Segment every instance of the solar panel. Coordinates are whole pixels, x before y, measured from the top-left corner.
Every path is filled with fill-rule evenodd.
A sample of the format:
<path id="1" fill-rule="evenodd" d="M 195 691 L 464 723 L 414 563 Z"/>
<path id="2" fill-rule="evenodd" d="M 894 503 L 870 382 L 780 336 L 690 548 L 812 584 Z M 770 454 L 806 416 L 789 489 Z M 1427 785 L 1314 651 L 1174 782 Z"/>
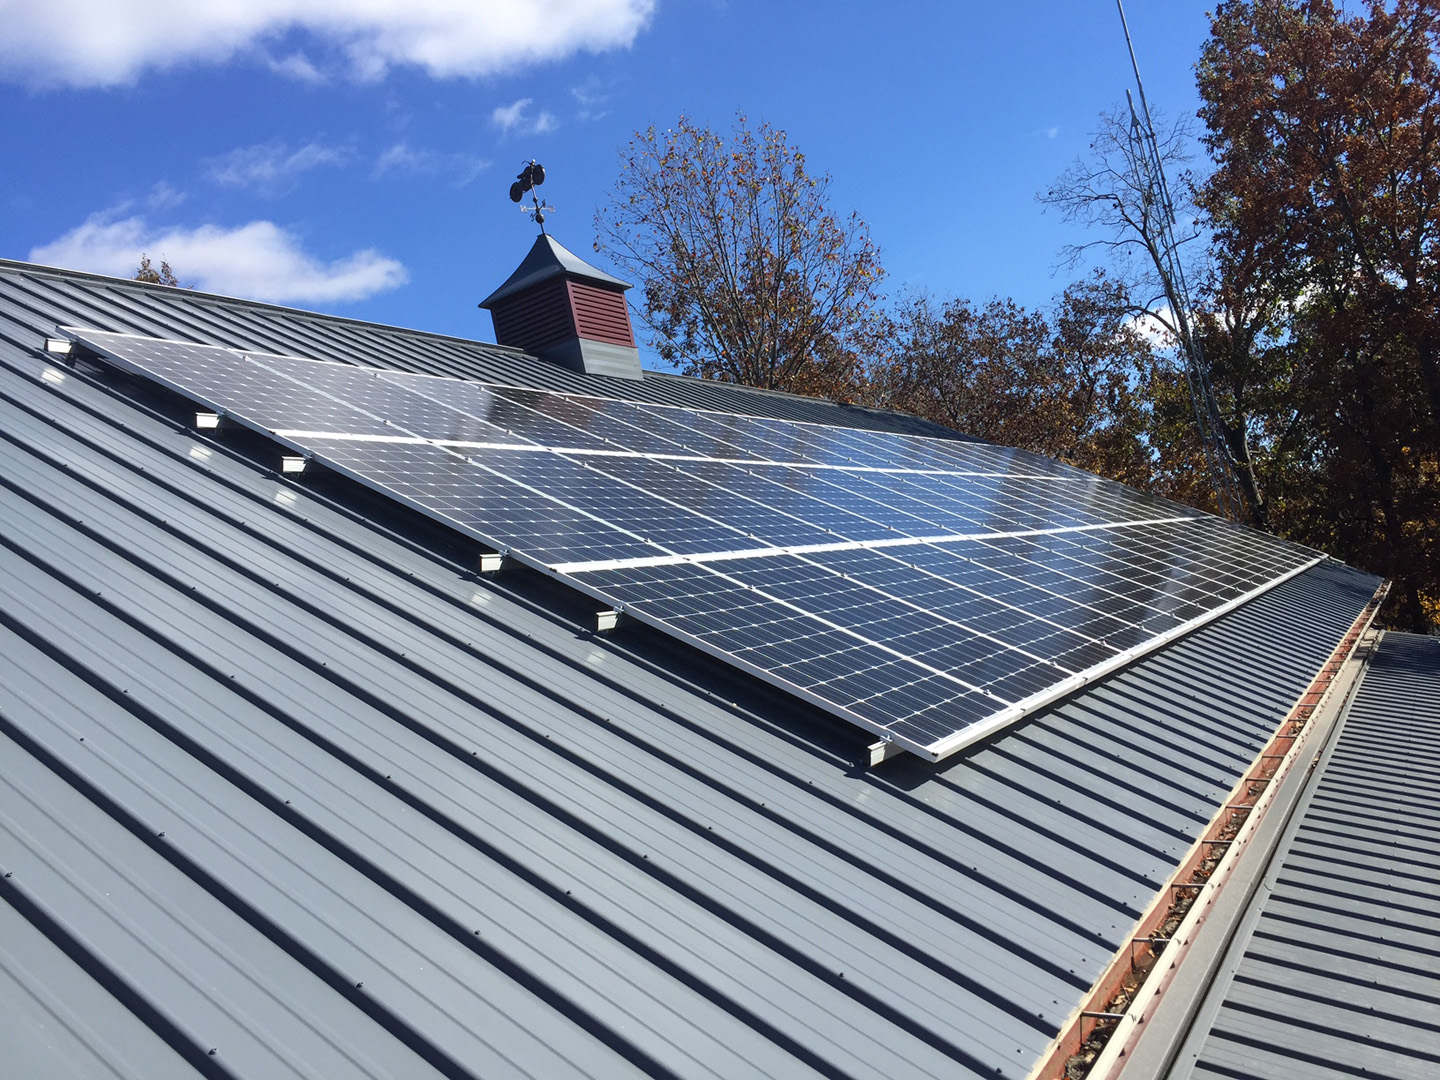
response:
<path id="1" fill-rule="evenodd" d="M 76 338 L 130 371 L 146 375 L 418 510 L 918 754 L 940 758 L 1296 574 L 1324 556 L 1034 455 L 983 444 L 721 414 L 79 330 Z"/>

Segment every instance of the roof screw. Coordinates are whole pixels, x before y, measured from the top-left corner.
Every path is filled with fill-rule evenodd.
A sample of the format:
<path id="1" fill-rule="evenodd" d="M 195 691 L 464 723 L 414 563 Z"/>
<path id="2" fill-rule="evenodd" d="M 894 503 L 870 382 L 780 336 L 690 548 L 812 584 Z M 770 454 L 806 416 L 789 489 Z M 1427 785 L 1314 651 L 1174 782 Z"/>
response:
<path id="1" fill-rule="evenodd" d="M 217 1048 L 211 1048 L 207 1051 L 209 1056 L 214 1056 L 218 1053 Z"/>

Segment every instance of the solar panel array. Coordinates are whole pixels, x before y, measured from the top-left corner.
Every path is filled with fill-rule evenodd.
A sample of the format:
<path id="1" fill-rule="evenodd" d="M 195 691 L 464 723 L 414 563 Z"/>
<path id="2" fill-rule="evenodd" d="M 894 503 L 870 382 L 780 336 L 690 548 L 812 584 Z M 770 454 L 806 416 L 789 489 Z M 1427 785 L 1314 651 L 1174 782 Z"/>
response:
<path id="1" fill-rule="evenodd" d="M 508 387 L 87 330 L 73 330 L 77 339 L 124 369 L 139 373 L 621 609 L 804 697 L 914 753 L 940 758 L 1320 561 L 1320 554 L 1104 480 L 1043 457 L 992 445 L 850 429 Z"/>

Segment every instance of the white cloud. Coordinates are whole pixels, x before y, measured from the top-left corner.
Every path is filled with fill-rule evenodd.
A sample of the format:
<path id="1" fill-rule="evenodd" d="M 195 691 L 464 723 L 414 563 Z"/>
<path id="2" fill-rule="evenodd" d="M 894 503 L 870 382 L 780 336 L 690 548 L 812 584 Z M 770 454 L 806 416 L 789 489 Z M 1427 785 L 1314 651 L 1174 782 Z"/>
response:
<path id="1" fill-rule="evenodd" d="M 597 120 L 609 114 L 610 110 L 604 107 L 610 101 L 610 94 L 603 84 L 593 76 L 584 83 L 571 88 L 571 93 L 580 107 L 575 117 L 581 121 Z"/>
<path id="2" fill-rule="evenodd" d="M 296 52 L 286 56 L 277 58 L 264 53 L 265 64 L 272 72 L 312 84 L 320 84 L 327 81 L 325 76 L 304 53 Z"/>
<path id="3" fill-rule="evenodd" d="M 310 143 L 292 152 L 284 143 L 273 142 L 234 150 L 226 154 L 208 160 L 207 178 L 223 186 L 252 187 L 264 194 L 278 194 L 290 188 L 301 173 L 320 167 L 342 165 L 349 159 L 350 151 L 340 147 L 328 147 L 318 143 Z"/>
<path id="4" fill-rule="evenodd" d="M 507 106 L 499 106 L 492 111 L 491 120 L 492 125 L 499 128 L 504 135 L 514 134 L 527 135 L 542 134 L 553 130 L 559 125 L 553 113 L 542 110 L 533 118 L 527 115 L 534 99 L 522 98 Z"/>
<path id="5" fill-rule="evenodd" d="M 478 156 L 460 153 L 443 153 L 431 150 L 414 148 L 403 140 L 384 151 L 377 160 L 372 174 L 376 179 L 389 175 L 444 175 L 454 188 L 465 187 L 491 164 Z"/>
<path id="6" fill-rule="evenodd" d="M 143 252 L 157 262 L 166 259 L 184 283 L 209 291 L 262 301 L 318 303 L 358 300 L 403 285 L 409 278 L 402 264 L 372 249 L 358 251 L 345 258 L 326 263 L 305 252 L 295 236 L 270 221 L 255 221 L 232 229 L 208 224 L 196 228 L 152 227 L 139 215 L 116 221 L 99 213 L 55 242 L 32 249 L 28 258 L 33 262 L 125 277 L 132 276 Z"/>
<path id="7" fill-rule="evenodd" d="M 493 110 L 491 118 L 492 125 L 499 127 L 502 131 L 507 133 L 521 122 L 524 110 L 532 104 L 533 99 L 523 98 L 508 106 L 499 106 Z"/>
<path id="8" fill-rule="evenodd" d="M 153 210 L 168 210 L 180 205 L 188 197 L 185 193 L 178 190 L 166 181 L 160 181 L 152 189 L 146 200 L 146 205 Z"/>
<path id="9" fill-rule="evenodd" d="M 0 0 L 0 71 L 32 85 L 106 86 L 133 83 L 143 72 L 188 63 L 223 63 L 239 55 L 257 54 L 273 68 L 311 82 L 323 77 L 322 68 L 300 51 L 278 60 L 268 58 L 266 45 L 294 32 L 308 36 L 317 52 L 333 58 L 352 78 L 371 80 L 383 77 L 391 67 L 413 65 L 434 77 L 485 76 L 583 51 L 597 52 L 629 46 L 648 21 L 656 0 L 363 0 L 38 0 Z"/>
<path id="10" fill-rule="evenodd" d="M 1167 349 L 1175 345 L 1175 338 L 1170 329 L 1170 325 L 1173 321 L 1173 312 L 1167 303 L 1158 306 L 1154 312 L 1146 312 L 1133 316 L 1127 324 L 1145 337 L 1154 348 Z"/>

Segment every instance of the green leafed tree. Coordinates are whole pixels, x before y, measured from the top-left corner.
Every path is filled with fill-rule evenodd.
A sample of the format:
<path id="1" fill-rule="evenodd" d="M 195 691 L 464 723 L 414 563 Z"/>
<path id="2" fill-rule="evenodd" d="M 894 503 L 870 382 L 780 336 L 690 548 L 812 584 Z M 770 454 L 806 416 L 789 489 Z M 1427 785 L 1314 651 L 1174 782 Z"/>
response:
<path id="1" fill-rule="evenodd" d="M 682 116 L 673 129 L 638 132 L 621 152 L 621 172 L 614 191 L 596 214 L 597 247 L 640 282 L 642 317 L 662 358 L 689 374 L 746 385 L 850 400 L 863 390 L 867 357 L 881 328 L 877 287 L 883 276 L 878 250 L 859 215 L 837 216 L 829 202 L 829 177 L 808 172 L 804 155 L 790 144 L 784 131 L 740 116 L 731 131 L 718 131 Z"/>

